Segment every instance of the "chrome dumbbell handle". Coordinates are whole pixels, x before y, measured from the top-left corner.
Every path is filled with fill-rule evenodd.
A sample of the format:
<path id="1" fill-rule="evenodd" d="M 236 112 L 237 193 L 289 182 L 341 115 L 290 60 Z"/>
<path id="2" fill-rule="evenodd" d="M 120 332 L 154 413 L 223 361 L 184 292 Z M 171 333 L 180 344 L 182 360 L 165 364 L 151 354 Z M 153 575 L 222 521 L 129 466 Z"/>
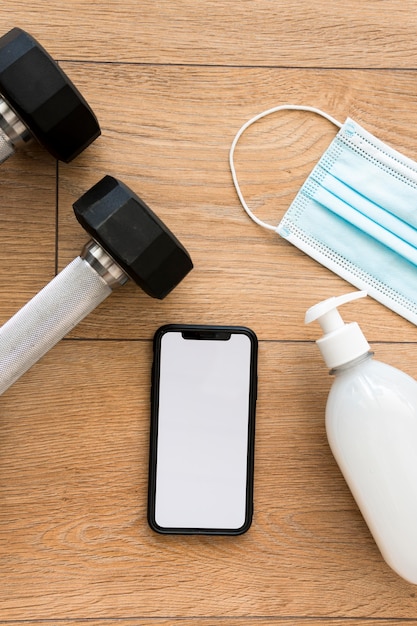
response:
<path id="1" fill-rule="evenodd" d="M 14 147 L 6 133 L 0 127 L 0 164 L 7 160 L 8 158 L 14 154 Z"/>
<path id="2" fill-rule="evenodd" d="M 90 242 L 84 249 L 82 255 L 76 258 L 31 300 L 0 328 L 0 395 L 4 392 L 49 350 L 107 297 L 117 285 L 121 285 L 128 280 L 127 276 L 103 249 L 94 242 Z"/>

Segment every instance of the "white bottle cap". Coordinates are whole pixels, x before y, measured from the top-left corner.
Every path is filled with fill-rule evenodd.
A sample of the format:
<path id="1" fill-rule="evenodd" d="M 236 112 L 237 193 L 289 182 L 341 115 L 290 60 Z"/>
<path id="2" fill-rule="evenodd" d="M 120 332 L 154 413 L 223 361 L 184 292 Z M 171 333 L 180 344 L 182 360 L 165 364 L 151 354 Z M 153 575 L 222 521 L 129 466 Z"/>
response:
<path id="1" fill-rule="evenodd" d="M 345 324 L 337 309 L 338 306 L 367 295 L 366 291 L 358 291 L 338 297 L 332 297 L 313 306 L 307 310 L 305 317 L 305 323 L 308 324 L 316 320 L 318 320 L 325 334 L 319 339 L 316 342 L 329 369 L 338 367 L 355 359 L 365 354 L 370 351 L 370 347 L 358 324 L 356 322 Z"/>

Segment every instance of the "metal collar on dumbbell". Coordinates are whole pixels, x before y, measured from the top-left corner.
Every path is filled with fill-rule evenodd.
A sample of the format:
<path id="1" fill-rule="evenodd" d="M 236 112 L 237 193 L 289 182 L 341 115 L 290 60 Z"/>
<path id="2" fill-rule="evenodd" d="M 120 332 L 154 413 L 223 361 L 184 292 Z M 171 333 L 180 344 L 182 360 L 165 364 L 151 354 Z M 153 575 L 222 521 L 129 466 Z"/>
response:
<path id="1" fill-rule="evenodd" d="M 129 280 L 128 276 L 113 259 L 98 243 L 91 239 L 84 247 L 81 256 L 103 279 L 111 289 L 124 284 Z"/>
<path id="2" fill-rule="evenodd" d="M 18 147 L 30 141 L 32 137 L 30 131 L 9 106 L 0 95 L 0 163 L 5 160 L 14 153 L 14 146 Z"/>

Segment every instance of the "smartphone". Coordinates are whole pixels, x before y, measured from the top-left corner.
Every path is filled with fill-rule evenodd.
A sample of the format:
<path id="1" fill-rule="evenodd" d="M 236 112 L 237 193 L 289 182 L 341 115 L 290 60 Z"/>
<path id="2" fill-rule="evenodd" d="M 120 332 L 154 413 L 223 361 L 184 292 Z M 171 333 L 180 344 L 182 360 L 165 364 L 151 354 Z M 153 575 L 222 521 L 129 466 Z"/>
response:
<path id="1" fill-rule="evenodd" d="M 152 371 L 150 455 L 149 472 L 148 521 L 152 529 L 160 533 L 239 535 L 248 530 L 252 522 L 255 415 L 257 388 L 257 339 L 255 333 L 246 327 L 237 327 L 189 325 L 168 325 L 159 329 L 154 336 L 154 359 Z"/>

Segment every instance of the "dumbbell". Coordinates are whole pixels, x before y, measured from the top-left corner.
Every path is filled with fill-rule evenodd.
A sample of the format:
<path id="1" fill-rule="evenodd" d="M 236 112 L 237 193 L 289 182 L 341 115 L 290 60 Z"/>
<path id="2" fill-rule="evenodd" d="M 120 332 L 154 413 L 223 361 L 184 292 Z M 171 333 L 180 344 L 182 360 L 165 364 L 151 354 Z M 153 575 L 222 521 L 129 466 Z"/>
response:
<path id="1" fill-rule="evenodd" d="M 100 135 L 100 127 L 93 112 L 81 94 L 44 48 L 29 34 L 18 28 L 14 28 L 0 38 L 0 164 L 13 154 L 16 148 L 25 144 L 34 137 L 58 160 L 69 162 L 78 155 Z"/>
<path id="2" fill-rule="evenodd" d="M 190 256 L 184 247 L 166 226 L 138 196 L 120 181 L 110 176 L 106 176 L 73 204 L 76 218 L 92 238 L 85 246 L 80 256 L 76 258 L 9 320 L 0 329 L 0 395 L 112 292 L 117 287 L 132 279 L 149 295 L 162 300 L 186 276 L 193 266 Z"/>

